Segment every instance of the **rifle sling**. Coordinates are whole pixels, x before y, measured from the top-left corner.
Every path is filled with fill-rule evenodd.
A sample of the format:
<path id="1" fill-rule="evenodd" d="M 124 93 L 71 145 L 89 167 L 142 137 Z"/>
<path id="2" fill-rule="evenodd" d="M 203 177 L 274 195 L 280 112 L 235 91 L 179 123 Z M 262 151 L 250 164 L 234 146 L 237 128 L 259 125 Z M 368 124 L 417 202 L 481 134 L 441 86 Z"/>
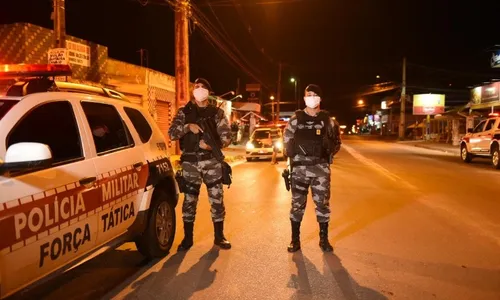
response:
<path id="1" fill-rule="evenodd" d="M 299 166 L 311 166 L 324 163 L 327 163 L 327 160 L 323 159 L 315 159 L 311 161 L 296 161 L 292 162 L 292 166 L 294 167 Z"/>
<path id="2" fill-rule="evenodd" d="M 200 154 L 202 155 L 196 154 L 182 154 L 181 157 L 181 162 L 185 161 L 188 162 L 196 162 L 208 160 L 209 160 L 215 157 L 213 157 L 212 153 L 208 153 L 204 154 Z"/>

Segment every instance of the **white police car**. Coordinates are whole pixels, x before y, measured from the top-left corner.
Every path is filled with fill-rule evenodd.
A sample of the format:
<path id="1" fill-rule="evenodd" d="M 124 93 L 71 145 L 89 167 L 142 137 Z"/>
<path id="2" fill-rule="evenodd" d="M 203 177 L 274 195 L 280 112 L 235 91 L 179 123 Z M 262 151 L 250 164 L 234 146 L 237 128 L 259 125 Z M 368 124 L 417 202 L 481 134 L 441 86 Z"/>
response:
<path id="1" fill-rule="evenodd" d="M 489 158 L 493 167 L 500 170 L 500 117 L 498 113 L 490 113 L 487 119 L 483 120 L 474 128 L 469 128 L 467 133 L 461 140 L 460 144 L 461 158 L 463 162 L 470 163 L 474 157 Z"/>
<path id="2" fill-rule="evenodd" d="M 129 103 L 121 94 L 111 90 L 50 80 L 47 76 L 66 76 L 70 74 L 68 66 L 35 65 L 0 65 L 0 78 L 30 76 L 29 80 L 17 81 L 8 91 L 6 96 L 0 96 L 0 298 L 11 295 L 36 282 L 65 270 L 84 260 L 104 247 L 112 248 L 126 241 L 135 241 L 140 252 L 149 257 L 162 257 L 169 253 L 175 234 L 175 208 L 178 198 L 178 190 L 167 154 L 164 137 L 151 117 L 140 107 Z"/>

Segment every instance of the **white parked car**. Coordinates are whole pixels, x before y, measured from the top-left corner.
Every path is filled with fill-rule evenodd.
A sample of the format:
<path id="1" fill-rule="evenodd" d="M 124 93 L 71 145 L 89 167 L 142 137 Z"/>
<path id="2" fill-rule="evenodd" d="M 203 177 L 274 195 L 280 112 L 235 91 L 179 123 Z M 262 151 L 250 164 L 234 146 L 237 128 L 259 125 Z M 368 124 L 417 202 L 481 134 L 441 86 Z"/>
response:
<path id="1" fill-rule="evenodd" d="M 482 121 L 474 128 L 469 129 L 467 134 L 462 138 L 460 143 L 461 147 L 461 157 L 463 161 L 467 163 L 471 162 L 473 158 L 478 157 L 489 158 L 494 168 L 500 169 L 500 116 L 496 113 L 491 113 L 487 119 Z"/>
<path id="2" fill-rule="evenodd" d="M 35 65 L 13 66 L 0 66 L 0 76 L 33 76 L 28 80 L 19 81 L 9 89 L 6 96 L 0 99 L 0 298 L 11 295 L 51 275 L 58 274 L 82 261 L 104 247 L 113 248 L 127 241 L 135 241 L 139 251 L 149 257 L 161 257 L 168 254 L 175 236 L 175 209 L 178 199 L 178 190 L 170 162 L 167 156 L 165 139 L 153 119 L 140 107 L 130 103 L 115 91 L 76 84 L 65 83 L 58 86 L 46 76 L 64 76 L 70 70 L 65 66 Z"/>
<path id="3" fill-rule="evenodd" d="M 277 127 L 260 127 L 255 129 L 246 145 L 246 160 L 251 161 L 255 159 L 259 159 L 266 158 L 270 159 L 272 157 L 273 151 L 276 151 L 277 158 L 284 158 L 283 145 L 283 134 L 281 128 Z"/>

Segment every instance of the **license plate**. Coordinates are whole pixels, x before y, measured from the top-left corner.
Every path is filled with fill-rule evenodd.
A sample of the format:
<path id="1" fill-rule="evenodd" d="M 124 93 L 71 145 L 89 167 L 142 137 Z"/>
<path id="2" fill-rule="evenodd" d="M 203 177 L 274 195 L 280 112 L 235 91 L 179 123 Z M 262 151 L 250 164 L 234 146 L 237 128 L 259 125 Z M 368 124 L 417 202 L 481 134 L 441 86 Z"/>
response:
<path id="1" fill-rule="evenodd" d="M 264 154 L 268 152 L 264 150 L 259 150 L 260 155 L 261 154 Z"/>

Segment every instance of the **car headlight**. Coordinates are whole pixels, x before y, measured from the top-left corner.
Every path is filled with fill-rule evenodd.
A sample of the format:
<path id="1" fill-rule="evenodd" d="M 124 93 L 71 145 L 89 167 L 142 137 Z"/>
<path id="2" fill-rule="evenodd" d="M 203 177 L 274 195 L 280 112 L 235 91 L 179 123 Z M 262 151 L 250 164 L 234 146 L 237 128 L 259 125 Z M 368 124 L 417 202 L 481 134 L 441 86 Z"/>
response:
<path id="1" fill-rule="evenodd" d="M 255 147 L 252 142 L 247 142 L 246 147 L 247 150 L 251 150 L 255 148 Z"/>
<path id="2" fill-rule="evenodd" d="M 282 149 L 283 147 L 283 146 L 282 142 L 278 141 L 275 143 L 275 147 L 279 149 Z"/>

